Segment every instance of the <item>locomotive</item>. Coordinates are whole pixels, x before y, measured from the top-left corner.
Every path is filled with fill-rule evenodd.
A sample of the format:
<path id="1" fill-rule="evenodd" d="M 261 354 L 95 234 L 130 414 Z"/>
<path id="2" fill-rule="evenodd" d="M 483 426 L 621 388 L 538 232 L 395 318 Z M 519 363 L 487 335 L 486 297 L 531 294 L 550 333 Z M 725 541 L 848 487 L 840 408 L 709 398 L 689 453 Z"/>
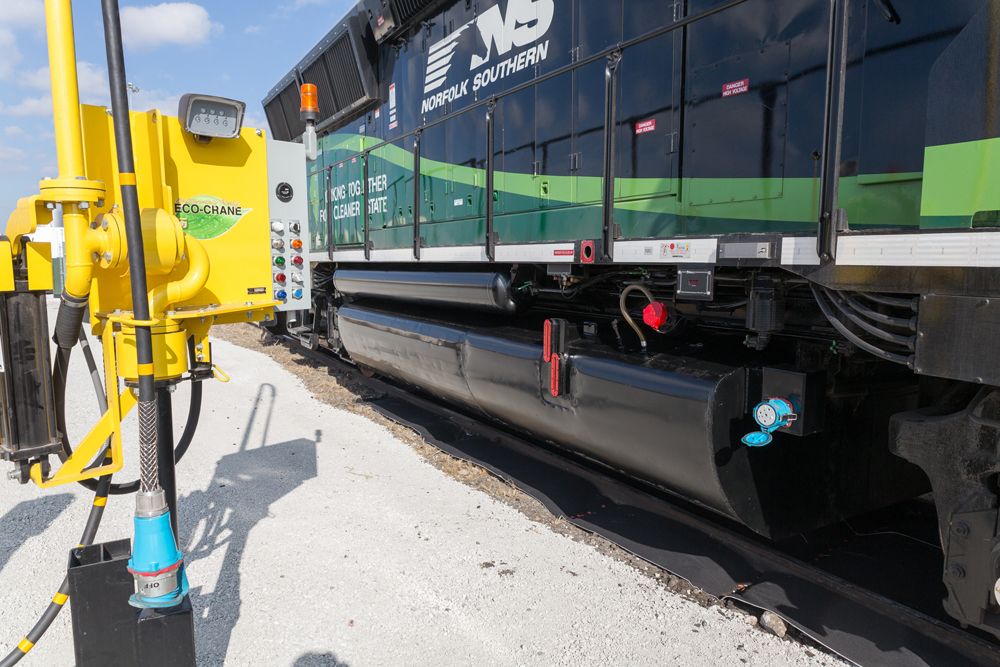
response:
<path id="1" fill-rule="evenodd" d="M 1000 0 L 763 0 L 362 0 L 262 100 L 273 138 L 319 144 L 308 171 L 312 305 L 286 324 L 301 340 L 465 410 L 690 501 L 778 540 L 933 491 L 944 558 L 945 608 L 962 623 L 1000 634 L 1000 539 L 997 535 L 1000 458 L 1000 50 Z M 315 85 L 319 113 L 300 114 L 300 88 Z"/>

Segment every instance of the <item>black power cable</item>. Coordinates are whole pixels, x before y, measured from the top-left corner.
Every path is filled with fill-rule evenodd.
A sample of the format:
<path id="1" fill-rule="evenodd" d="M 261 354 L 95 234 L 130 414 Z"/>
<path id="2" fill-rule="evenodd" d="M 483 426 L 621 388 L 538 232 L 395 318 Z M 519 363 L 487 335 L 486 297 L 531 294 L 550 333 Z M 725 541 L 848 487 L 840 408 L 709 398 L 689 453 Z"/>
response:
<path id="1" fill-rule="evenodd" d="M 825 317 L 833 327 L 853 344 L 869 353 L 886 360 L 913 368 L 914 360 L 914 355 L 907 356 L 891 353 L 876 347 L 865 341 L 852 332 L 837 319 L 817 289 L 816 284 L 810 284 L 810 288 L 819 307 Z"/>
<path id="2" fill-rule="evenodd" d="M 63 462 L 74 453 L 67 436 L 65 413 L 66 374 L 71 351 L 60 348 L 57 353 L 53 375 L 54 392 L 56 399 L 56 411 L 57 429 L 61 433 L 63 450 L 60 454 L 60 458 Z M 199 423 L 203 393 L 202 382 L 192 381 L 189 410 L 187 420 L 181 436 L 175 448 L 175 463 L 179 462 L 191 445 Z M 109 493 L 112 495 L 126 495 L 138 492 L 140 485 L 140 479 L 127 483 L 111 483 Z M 80 344 L 86 359 L 92 377 L 98 373 L 96 363 L 87 340 L 85 330 L 80 328 Z M 102 414 L 107 410 L 107 402 L 103 388 L 98 378 L 95 382 L 95 391 Z M 96 491 L 99 483 L 92 479 L 78 481 L 79 484 L 92 491 Z M 194 359 L 194 337 L 188 339 L 189 358 Z"/>
<path id="3" fill-rule="evenodd" d="M 915 350 L 916 336 L 906 336 L 890 333 L 878 328 L 870 324 L 855 314 L 845 299 L 841 299 L 840 293 L 832 291 L 825 287 L 823 289 L 827 296 L 842 313 L 857 325 L 869 333 L 888 342 L 895 343 L 906 347 L 910 350 Z"/>
<path id="4" fill-rule="evenodd" d="M 18 663 L 43 636 L 62 609 L 68 599 L 69 591 L 68 575 L 63 581 L 57 593 L 39 619 L 18 646 L 0 662 L 0 667 L 10 667 Z M 95 497 L 79 546 L 83 547 L 92 545 L 102 520 L 111 484 L 111 475 L 104 475 L 95 482 Z M 80 343 L 93 373 L 96 373 L 96 367 L 87 341 L 85 329 L 81 326 L 79 332 Z M 63 360 L 62 374 L 63 386 L 60 394 L 62 398 L 57 404 L 57 414 L 65 411 L 58 408 L 64 407 L 65 393 L 65 372 L 69 356 L 68 351 Z M 98 377 L 95 384 L 99 404 L 106 410 L 106 402 Z M 105 454 L 105 463 L 111 463 L 110 454 Z M 59 427 L 61 432 L 65 433 L 64 424 Z M 61 347 L 59 353 L 64 351 Z M 64 447 L 66 443 L 64 435 Z"/>

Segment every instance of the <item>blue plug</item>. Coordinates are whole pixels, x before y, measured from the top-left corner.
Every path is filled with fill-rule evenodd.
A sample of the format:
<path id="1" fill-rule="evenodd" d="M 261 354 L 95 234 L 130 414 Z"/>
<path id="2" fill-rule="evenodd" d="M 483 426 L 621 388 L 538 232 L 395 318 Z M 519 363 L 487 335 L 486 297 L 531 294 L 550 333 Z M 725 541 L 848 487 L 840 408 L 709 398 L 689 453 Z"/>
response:
<path id="1" fill-rule="evenodd" d="M 130 597 L 129 604 L 139 608 L 163 608 L 176 606 L 181 603 L 189 588 L 184 568 L 182 552 L 178 549 L 171 527 L 170 515 L 163 502 L 162 510 L 156 506 L 162 503 L 162 490 L 146 494 L 151 497 L 134 518 L 135 535 L 132 558 L 128 561 L 128 571 L 135 577 L 139 591 Z M 140 502 L 148 500 L 139 497 Z"/>
<path id="2" fill-rule="evenodd" d="M 769 398 L 757 405 L 753 413 L 755 421 L 761 427 L 761 431 L 751 432 L 742 438 L 743 443 L 752 447 L 760 447 L 769 444 L 773 439 L 771 433 L 780 428 L 788 428 L 797 418 L 793 404 L 788 400 L 781 398 Z"/>

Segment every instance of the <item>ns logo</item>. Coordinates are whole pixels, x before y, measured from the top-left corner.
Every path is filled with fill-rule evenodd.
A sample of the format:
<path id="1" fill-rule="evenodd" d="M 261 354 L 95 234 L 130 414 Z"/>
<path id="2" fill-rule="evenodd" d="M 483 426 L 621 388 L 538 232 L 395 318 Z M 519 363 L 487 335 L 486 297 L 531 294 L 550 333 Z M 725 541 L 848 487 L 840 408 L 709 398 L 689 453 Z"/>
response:
<path id="1" fill-rule="evenodd" d="M 485 57 L 477 54 L 472 55 L 470 70 L 474 70 L 489 62 L 494 46 L 499 57 L 507 54 L 512 48 L 524 46 L 535 41 L 544 35 L 550 27 L 554 16 L 554 0 L 509 0 L 506 16 L 502 15 L 499 3 L 495 5 L 476 19 L 476 26 L 486 48 Z"/>

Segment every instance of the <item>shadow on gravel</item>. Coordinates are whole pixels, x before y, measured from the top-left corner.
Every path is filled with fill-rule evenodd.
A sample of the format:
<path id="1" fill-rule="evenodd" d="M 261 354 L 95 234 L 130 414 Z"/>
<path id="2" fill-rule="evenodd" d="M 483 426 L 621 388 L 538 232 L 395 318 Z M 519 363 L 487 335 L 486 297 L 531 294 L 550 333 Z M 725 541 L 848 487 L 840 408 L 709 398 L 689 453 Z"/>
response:
<path id="1" fill-rule="evenodd" d="M 261 386 L 237 451 L 220 459 L 207 491 L 195 491 L 179 500 L 182 541 L 187 565 L 223 552 L 220 574 L 212 593 L 201 594 L 201 587 L 192 587 L 190 594 L 199 620 L 196 624 L 196 641 L 199 647 L 199 663 L 221 665 L 227 654 L 233 630 L 239 618 L 242 601 L 240 565 L 250 532 L 262 520 L 269 516 L 271 505 L 317 475 L 316 445 L 322 434 L 317 430 L 316 441 L 298 439 L 269 445 L 268 433 L 276 394 L 274 385 L 266 384 Z M 262 432 L 252 448 L 250 441 L 261 412 L 263 416 Z M 308 662 L 303 664 L 340 665 L 340 662 Z"/>
<path id="2" fill-rule="evenodd" d="M 329 653 L 317 654 L 312 653 L 301 655 L 291 667 L 348 667 L 348 663 L 342 662 L 333 654 Z"/>
<path id="3" fill-rule="evenodd" d="M 25 541 L 44 532 L 50 525 L 72 502 L 74 498 L 72 494 L 64 493 L 19 502 L 0 519 L 0 572 L 5 567 L 10 558 Z M 77 535 L 68 539 L 79 539 Z M 66 544 L 67 551 L 72 544 Z"/>

